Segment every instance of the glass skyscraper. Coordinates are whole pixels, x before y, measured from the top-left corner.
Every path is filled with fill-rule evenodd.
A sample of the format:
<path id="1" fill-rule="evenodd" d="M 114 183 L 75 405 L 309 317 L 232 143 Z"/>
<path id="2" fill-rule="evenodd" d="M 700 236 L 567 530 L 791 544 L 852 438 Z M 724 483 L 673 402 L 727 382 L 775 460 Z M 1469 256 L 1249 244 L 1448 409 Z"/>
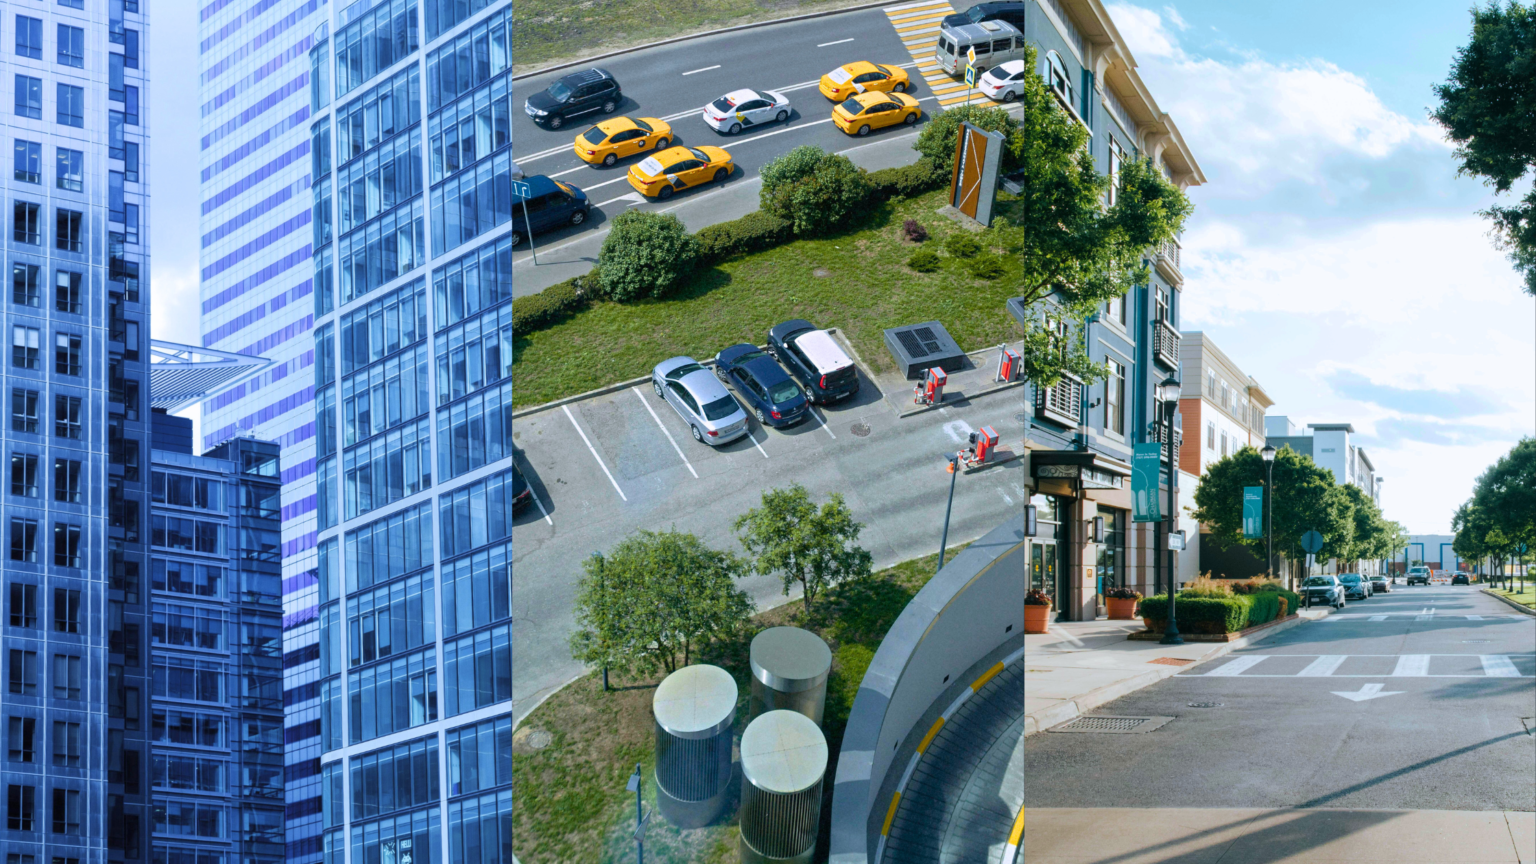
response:
<path id="1" fill-rule="evenodd" d="M 261 380 L 204 403 L 205 444 L 248 430 L 281 443 L 288 861 L 381 861 L 470 864 L 510 861 L 510 701 L 511 295 L 510 2 L 477 0 L 359 0 L 325 7 L 295 2 L 208 7 L 203 17 L 205 133 L 249 123 L 246 135 L 210 144 L 204 165 L 246 164 L 206 190 L 204 209 L 233 208 L 206 224 L 203 298 L 205 339 L 232 339 L 218 347 L 276 358 Z M 230 47 L 228 73 L 206 46 L 238 30 L 252 49 Z"/>
<path id="2" fill-rule="evenodd" d="M 140 281 L 148 266 L 145 81 L 147 29 L 137 0 L 9 4 L 3 23 L 6 97 L 3 126 L 13 170 L 1 173 L 10 221 L 6 254 L 10 277 L 4 322 L 12 347 L 3 377 L 11 417 L 0 429 L 9 469 L 0 522 L 5 532 L 3 637 L 0 641 L 0 719 L 5 737 L 0 848 L 6 864 L 81 864 L 143 860 L 151 856 L 147 740 L 150 694 L 146 570 L 148 454 L 148 284 Z"/>

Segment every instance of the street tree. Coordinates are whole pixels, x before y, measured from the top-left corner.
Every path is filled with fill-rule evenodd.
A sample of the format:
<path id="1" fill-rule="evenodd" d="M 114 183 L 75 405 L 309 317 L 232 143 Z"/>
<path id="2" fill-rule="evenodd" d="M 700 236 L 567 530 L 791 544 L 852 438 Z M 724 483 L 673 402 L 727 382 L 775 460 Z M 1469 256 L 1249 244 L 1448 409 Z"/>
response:
<path id="1" fill-rule="evenodd" d="M 1389 557 L 1407 541 L 1398 523 L 1386 521 L 1377 503 L 1359 487 L 1352 484 L 1346 484 L 1339 488 L 1349 498 L 1353 520 L 1353 535 L 1351 545 L 1343 560 L 1351 562 L 1351 569 L 1356 569 L 1359 561 L 1379 561 Z"/>
<path id="2" fill-rule="evenodd" d="M 734 525 L 743 546 L 753 557 L 752 568 L 761 574 L 779 573 L 782 577 L 785 596 L 797 581 L 802 588 L 807 614 L 812 611 L 815 597 L 826 588 L 843 581 L 868 576 L 872 566 L 872 554 L 855 544 L 864 524 L 855 521 L 841 494 L 836 492 L 818 509 L 803 486 L 795 484 L 786 489 L 774 489 L 763 492 L 762 504 L 737 518 Z"/>
<path id="3" fill-rule="evenodd" d="M 618 543 L 607 555 L 595 553 L 584 562 L 575 609 L 578 629 L 570 641 L 573 658 L 591 666 L 603 666 L 625 675 L 645 675 L 676 671 L 679 652 L 684 666 L 690 664 L 692 648 L 735 632 L 747 622 L 754 610 L 750 597 L 734 585 L 748 570 L 747 563 L 735 554 L 708 548 L 697 536 L 672 530 L 660 532 L 642 530 Z"/>
<path id="4" fill-rule="evenodd" d="M 1317 558 L 1347 558 L 1354 546 L 1355 519 L 1350 496 L 1336 485 L 1332 472 L 1287 446 L 1279 450 L 1273 463 L 1274 493 L 1270 500 L 1275 551 L 1293 558 L 1302 557 L 1301 538 L 1308 530 L 1317 530 L 1326 540 Z M 1260 452 L 1247 445 L 1208 466 L 1196 489 L 1194 518 L 1207 527 L 1221 546 L 1241 544 L 1262 559 L 1266 553 L 1265 537 L 1244 538 L 1242 528 L 1242 499 L 1244 486 L 1264 486 L 1267 471 Z"/>
<path id="5" fill-rule="evenodd" d="M 866 173 L 845 156 L 826 152 L 812 145 L 802 145 L 771 161 L 761 169 L 760 205 L 763 212 L 791 223 L 796 234 L 806 236 L 833 232 L 866 204 L 871 189 Z"/>
<path id="6" fill-rule="evenodd" d="M 1432 114 L 1457 146 L 1455 153 L 1460 162 L 1458 174 L 1479 177 L 1499 195 L 1508 194 L 1536 165 L 1536 7 L 1516 2 L 1490 4 L 1472 9 L 1471 40 L 1459 49 L 1446 82 L 1434 87 L 1441 104 Z M 1536 187 L 1530 187 L 1523 198 L 1511 206 L 1494 205 L 1479 213 L 1492 222 L 1495 245 L 1507 254 L 1523 277 L 1525 292 L 1536 296 Z"/>

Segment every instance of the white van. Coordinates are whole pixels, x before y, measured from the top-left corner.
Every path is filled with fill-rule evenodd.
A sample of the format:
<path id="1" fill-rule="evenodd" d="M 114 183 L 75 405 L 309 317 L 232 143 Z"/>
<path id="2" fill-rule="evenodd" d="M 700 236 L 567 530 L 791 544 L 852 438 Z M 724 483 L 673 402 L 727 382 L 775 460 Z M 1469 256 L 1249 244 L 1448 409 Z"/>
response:
<path id="1" fill-rule="evenodd" d="M 990 68 L 1012 60 L 1025 59 L 1025 43 L 1023 34 L 1008 22 L 992 20 L 955 26 L 944 26 L 936 45 L 934 58 L 945 71 L 956 77 L 963 77 L 967 66 L 969 49 L 975 48 L 977 75 Z"/>

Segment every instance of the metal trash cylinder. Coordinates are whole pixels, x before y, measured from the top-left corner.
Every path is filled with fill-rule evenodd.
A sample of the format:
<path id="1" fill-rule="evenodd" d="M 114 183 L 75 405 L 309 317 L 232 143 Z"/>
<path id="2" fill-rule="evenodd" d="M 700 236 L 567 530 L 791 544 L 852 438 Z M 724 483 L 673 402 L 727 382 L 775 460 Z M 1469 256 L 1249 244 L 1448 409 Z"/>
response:
<path id="1" fill-rule="evenodd" d="M 655 776 L 659 809 L 668 821 L 681 828 L 695 828 L 710 824 L 721 815 L 731 777 L 732 732 L 738 695 L 737 684 L 729 673 L 717 666 L 701 664 L 684 667 L 668 675 L 653 694 L 653 715 L 655 722 Z"/>
<path id="2" fill-rule="evenodd" d="M 753 677 L 749 721 L 769 711 L 782 709 L 795 711 L 806 716 L 819 726 L 823 718 L 827 685 L 832 657 L 829 647 L 815 634 L 797 627 L 780 626 L 764 629 L 753 638 L 750 648 L 750 661 Z"/>
<path id="3" fill-rule="evenodd" d="M 743 781 L 740 814 L 740 859 L 743 864 L 810 864 L 816 843 L 824 777 L 828 761 L 828 746 L 819 725 L 799 712 L 781 709 L 768 711 L 750 722 L 743 735 L 740 747 Z"/>

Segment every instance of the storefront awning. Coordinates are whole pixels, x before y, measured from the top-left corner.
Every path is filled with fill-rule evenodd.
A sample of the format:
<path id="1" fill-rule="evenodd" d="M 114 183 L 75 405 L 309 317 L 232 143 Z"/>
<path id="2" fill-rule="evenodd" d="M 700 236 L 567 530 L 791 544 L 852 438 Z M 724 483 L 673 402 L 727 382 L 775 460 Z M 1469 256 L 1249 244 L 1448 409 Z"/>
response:
<path id="1" fill-rule="evenodd" d="M 1032 474 L 1036 478 L 1071 479 L 1079 480 L 1084 489 L 1116 489 L 1123 488 L 1125 480 L 1130 476 L 1131 468 L 1129 464 L 1093 451 L 1067 450 L 1035 450 L 1030 452 Z"/>

